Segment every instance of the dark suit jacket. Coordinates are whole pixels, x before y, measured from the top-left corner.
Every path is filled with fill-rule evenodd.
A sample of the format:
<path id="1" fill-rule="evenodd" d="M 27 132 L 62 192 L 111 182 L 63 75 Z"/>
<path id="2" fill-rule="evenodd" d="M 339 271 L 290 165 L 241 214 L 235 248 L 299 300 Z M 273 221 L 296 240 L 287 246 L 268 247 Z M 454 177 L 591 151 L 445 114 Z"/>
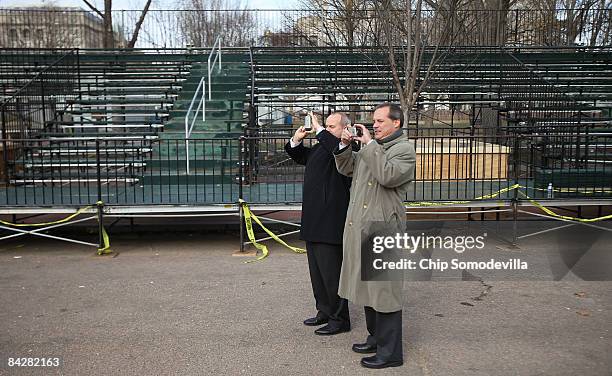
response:
<path id="1" fill-rule="evenodd" d="M 316 137 L 319 143 L 310 148 L 306 147 L 302 143 L 292 149 L 289 141 L 285 146 L 285 150 L 294 161 L 305 166 L 302 207 L 301 238 L 307 241 L 335 244 L 342 244 L 343 233 L 349 200 L 351 179 L 340 174 L 337 170 L 334 157 L 332 152 L 338 145 L 340 140 L 324 129 Z"/>

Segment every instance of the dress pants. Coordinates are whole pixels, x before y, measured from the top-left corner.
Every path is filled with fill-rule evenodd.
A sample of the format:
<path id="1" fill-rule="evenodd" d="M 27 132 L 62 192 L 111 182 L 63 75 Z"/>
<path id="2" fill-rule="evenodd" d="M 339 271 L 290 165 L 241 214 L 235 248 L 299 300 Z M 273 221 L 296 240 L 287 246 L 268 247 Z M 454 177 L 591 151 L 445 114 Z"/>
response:
<path id="1" fill-rule="evenodd" d="M 379 312 L 370 307 L 364 306 L 365 312 L 366 324 L 369 335 L 366 342 L 370 345 L 376 344 L 377 348 L 376 356 L 385 361 L 403 361 L 402 336 L 402 311 L 386 313 Z"/>
<path id="2" fill-rule="evenodd" d="M 338 245 L 315 242 L 306 242 L 308 262 L 311 282 L 319 318 L 320 317 L 329 319 L 328 325 L 335 327 L 350 325 L 350 320 L 347 300 L 338 296 L 338 289 L 343 256 L 342 245 Z"/>

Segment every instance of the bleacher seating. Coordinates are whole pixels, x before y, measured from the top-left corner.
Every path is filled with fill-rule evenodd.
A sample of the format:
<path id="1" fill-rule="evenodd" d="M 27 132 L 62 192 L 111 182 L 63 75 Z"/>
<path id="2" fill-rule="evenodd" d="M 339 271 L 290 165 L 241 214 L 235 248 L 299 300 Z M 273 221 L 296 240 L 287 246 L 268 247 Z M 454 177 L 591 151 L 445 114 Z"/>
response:
<path id="1" fill-rule="evenodd" d="M 566 50 L 529 50 L 457 49 L 442 58 L 424 89 L 415 107 L 421 116 L 410 119 L 409 128 L 424 127 L 424 108 L 433 105 L 460 108 L 467 106 L 473 110 L 470 123 L 476 133 L 497 135 L 519 134 L 528 141 L 521 143 L 522 153 L 531 153 L 531 161 L 523 159 L 525 163 L 538 163 L 537 171 L 553 170 L 560 187 L 569 181 L 576 182 L 571 176 L 598 176 L 597 184 L 590 182 L 588 187 L 611 186 L 612 181 L 607 173 L 612 165 L 612 80 L 612 51 Z M 357 121 L 369 121 L 362 114 L 376 104 L 385 101 L 398 101 L 386 54 L 370 50 L 326 49 L 322 48 L 310 49 L 263 48 L 255 50 L 256 101 L 266 114 L 277 112 L 276 118 L 262 116 L 255 133 L 262 133 L 261 127 L 288 135 L 292 124 L 285 122 L 287 109 L 293 109 L 293 115 L 301 108 L 322 107 L 317 102 L 325 102 L 324 112 L 335 109 L 352 112 Z M 281 161 L 267 149 L 267 155 L 258 151 L 258 165 L 276 166 Z M 441 135 L 451 129 L 440 120 L 434 131 Z M 421 68 L 421 77 L 425 76 L 429 55 L 425 54 Z M 540 187 L 542 178 L 550 175 L 535 173 L 536 186 Z M 598 140 L 584 135 L 596 131 L 601 136 Z M 261 170 L 273 175 L 277 173 L 273 167 Z M 492 118 L 483 116 L 484 111 L 494 114 Z M 597 158 L 592 151 L 593 147 L 597 147 Z M 422 136 L 428 130 L 418 131 Z M 263 180 L 275 178 L 261 176 Z M 604 144 L 601 137 L 607 138 Z"/>
<path id="2" fill-rule="evenodd" d="M 210 101 L 206 101 L 206 122 L 196 118 L 189 143 L 185 142 L 185 118 L 200 79 L 206 76 L 208 51 L 174 51 L 170 53 L 151 53 L 147 51 L 86 51 L 78 55 L 78 86 L 74 95 L 65 97 L 54 116 L 47 119 L 43 127 L 27 135 L 40 141 L 23 148 L 11 166 L 10 184 L 37 186 L 93 182 L 100 179 L 106 183 L 133 187 L 131 194 L 137 197 L 142 186 L 217 184 L 235 184 L 240 152 L 237 141 L 239 135 L 280 137 L 268 145 L 247 144 L 245 172 L 250 178 L 242 183 L 275 183 L 298 182 L 302 173 L 299 168 L 287 168 L 289 162 L 281 147 L 286 138 L 303 119 L 304 110 L 315 109 L 324 113 L 334 110 L 345 110 L 357 121 L 368 123 L 367 115 L 376 103 L 398 100 L 386 54 L 372 50 L 305 48 L 253 48 L 253 67 L 247 50 L 235 49 L 224 53 L 221 72 L 214 71 Z M 452 131 L 484 135 L 494 142 L 505 143 L 495 138 L 515 135 L 522 137 L 518 159 L 530 167 L 516 172 L 540 189 L 551 182 L 560 186 L 576 184 L 576 177 L 589 177 L 589 188 L 612 185 L 609 172 L 612 165 L 612 67 L 612 52 L 605 50 L 553 50 L 457 48 L 447 53 L 433 72 L 415 107 L 419 115 L 410 118 L 407 126 L 415 135 L 426 135 L 427 109 L 434 105 L 462 113 L 470 120 L 456 126 Z M 30 79 L 45 63 L 57 59 L 56 55 L 43 58 L 35 56 L 20 60 L 23 74 L 0 75 L 4 98 L 9 97 L 20 84 Z M 429 122 L 441 136 L 450 134 L 451 126 L 439 118 Z M 254 94 L 255 121 L 247 125 L 247 112 L 251 89 Z M 187 147 L 190 151 L 194 171 L 187 173 L 185 163 Z M 420 68 L 424 76 L 428 66 L 424 63 Z"/>
<path id="3" fill-rule="evenodd" d="M 15 184 L 62 184 L 66 182 L 89 181 L 96 178 L 96 144 L 106 160 L 101 164 L 106 181 L 133 183 L 138 182 L 141 171 L 145 168 L 153 150 L 152 143 L 159 139 L 169 115 L 170 110 L 181 89 L 182 84 L 190 73 L 191 62 L 187 54 L 169 54 L 91 51 L 78 55 L 78 84 L 73 95 L 62 103 L 55 103 L 57 112 L 38 132 L 28 134 L 32 138 L 49 140 L 49 147 L 37 143 L 23 150 L 13 167 L 15 173 L 11 181 Z M 42 56 L 32 56 L 36 64 L 23 64 L 22 70 L 29 72 L 54 58 Z"/>

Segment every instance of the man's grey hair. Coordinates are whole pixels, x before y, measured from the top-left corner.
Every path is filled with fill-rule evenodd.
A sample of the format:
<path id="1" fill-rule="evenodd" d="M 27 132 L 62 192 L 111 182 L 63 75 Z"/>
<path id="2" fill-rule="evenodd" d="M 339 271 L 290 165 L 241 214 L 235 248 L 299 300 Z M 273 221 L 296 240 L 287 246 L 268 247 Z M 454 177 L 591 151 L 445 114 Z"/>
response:
<path id="1" fill-rule="evenodd" d="M 349 117 L 343 112 L 334 112 L 329 115 L 330 116 L 335 115 L 339 115 L 340 117 L 340 122 L 341 126 L 345 127 L 351 125 L 351 121 Z"/>

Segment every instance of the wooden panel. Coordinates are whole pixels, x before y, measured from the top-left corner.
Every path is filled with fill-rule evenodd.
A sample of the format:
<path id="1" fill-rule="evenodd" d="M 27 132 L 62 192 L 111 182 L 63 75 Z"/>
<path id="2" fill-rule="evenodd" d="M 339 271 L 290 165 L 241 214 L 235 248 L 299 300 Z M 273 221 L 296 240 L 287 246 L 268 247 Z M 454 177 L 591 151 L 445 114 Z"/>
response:
<path id="1" fill-rule="evenodd" d="M 416 142 L 417 164 L 416 179 L 421 180 L 431 180 L 506 179 L 508 175 L 508 156 L 511 148 L 505 146 L 466 139 L 457 138 L 458 139 L 421 139 Z"/>

